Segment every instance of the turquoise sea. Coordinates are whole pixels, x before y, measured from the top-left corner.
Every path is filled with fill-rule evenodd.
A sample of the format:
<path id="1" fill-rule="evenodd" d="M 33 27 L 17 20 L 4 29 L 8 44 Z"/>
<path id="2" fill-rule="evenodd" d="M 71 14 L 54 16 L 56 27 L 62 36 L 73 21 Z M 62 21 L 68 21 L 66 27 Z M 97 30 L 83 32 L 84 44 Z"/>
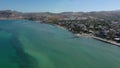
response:
<path id="1" fill-rule="evenodd" d="M 52 25 L 39 23 L 31 21 L 23 20 L 1 20 L 0 23 L 0 68 L 120 68 L 120 47 L 114 46 L 114 45 L 103 42 L 90 38 L 81 37 L 79 38 L 75 38 L 73 34 L 68 31 Z"/>

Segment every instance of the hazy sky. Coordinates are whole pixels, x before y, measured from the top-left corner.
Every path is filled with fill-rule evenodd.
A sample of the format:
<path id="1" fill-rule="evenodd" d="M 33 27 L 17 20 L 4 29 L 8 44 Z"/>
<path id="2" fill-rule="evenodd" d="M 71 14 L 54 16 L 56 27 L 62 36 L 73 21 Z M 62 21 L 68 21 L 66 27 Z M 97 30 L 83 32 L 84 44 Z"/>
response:
<path id="1" fill-rule="evenodd" d="M 0 0 L 0 10 L 5 10 L 9 9 L 25 12 L 59 12 L 72 11 L 76 12 L 81 11 L 99 11 L 106 10 L 104 11 L 109 10 L 119 10 L 120 8 L 120 0 Z"/>

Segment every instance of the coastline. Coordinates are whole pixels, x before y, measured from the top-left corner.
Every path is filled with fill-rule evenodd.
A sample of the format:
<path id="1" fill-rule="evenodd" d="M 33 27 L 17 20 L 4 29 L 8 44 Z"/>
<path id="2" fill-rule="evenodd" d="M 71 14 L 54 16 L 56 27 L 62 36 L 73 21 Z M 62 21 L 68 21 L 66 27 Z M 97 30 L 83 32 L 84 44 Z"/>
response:
<path id="1" fill-rule="evenodd" d="M 101 41 L 111 44 L 112 44 L 116 46 L 120 47 L 120 43 L 115 42 L 115 41 L 105 39 L 98 37 L 95 36 L 91 34 L 83 33 L 82 34 L 78 33 L 76 34 L 72 32 L 76 38 L 82 37 L 83 36 L 87 38 L 91 38 Z M 56 27 L 69 31 L 66 27 L 55 24 L 51 24 L 54 26 L 58 26 Z M 35 22 L 39 23 L 43 23 L 40 21 L 35 21 Z M 6 20 L 10 20 L 8 19 L 3 19 Z M 2 19 L 0 19 L 0 20 L 4 20 Z M 48 24 L 50 23 L 45 23 Z M 13 18 L 12 20 L 14 20 Z M 70 30 L 70 32 L 71 32 L 71 31 Z"/>
<path id="2" fill-rule="evenodd" d="M 97 40 L 111 44 L 115 45 L 116 46 L 120 47 L 120 43 L 118 43 L 114 41 L 105 39 L 98 37 L 95 36 L 91 34 L 82 33 L 82 34 L 79 33 L 75 34 L 73 33 L 75 37 L 79 37 L 78 38 L 83 36 L 83 37 L 96 39 Z M 69 31 L 68 29 L 64 27 L 59 25 L 54 25 L 58 27 Z"/>
<path id="3" fill-rule="evenodd" d="M 87 38 L 91 38 L 101 41 L 111 44 L 115 45 L 116 46 L 120 47 L 120 44 L 114 41 L 105 39 L 99 37 L 93 36 L 95 35 L 88 34 L 82 33 L 84 34 L 75 34 L 75 36 L 79 37 L 83 36 Z"/>
<path id="4" fill-rule="evenodd" d="M 95 36 L 92 36 L 93 39 L 94 37 L 94 39 L 102 41 L 108 43 L 115 45 L 119 47 L 120 47 L 120 44 L 114 41 L 109 40 L 100 38 Z"/>
<path id="5" fill-rule="evenodd" d="M 82 33 L 82 34 L 79 33 L 75 34 L 73 33 L 75 37 L 79 37 L 78 38 L 83 36 L 87 38 L 91 38 L 101 41 L 111 44 L 115 45 L 116 46 L 120 47 L 120 43 L 118 43 L 114 41 L 105 39 L 98 37 L 95 36 L 91 34 Z M 68 30 L 69 31 L 67 28 L 59 25 L 54 25 L 65 30 Z"/>

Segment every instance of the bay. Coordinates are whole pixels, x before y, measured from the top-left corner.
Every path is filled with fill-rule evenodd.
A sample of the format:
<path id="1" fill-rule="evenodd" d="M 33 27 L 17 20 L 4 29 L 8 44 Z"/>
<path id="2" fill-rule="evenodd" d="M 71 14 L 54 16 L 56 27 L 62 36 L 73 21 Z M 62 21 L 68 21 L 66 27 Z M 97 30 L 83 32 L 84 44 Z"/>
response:
<path id="1" fill-rule="evenodd" d="M 74 38 L 74 35 L 68 31 L 52 25 L 39 23 L 31 21 L 23 20 L 1 20 L 0 23 L 0 61 L 0 68 L 43 68 L 120 68 L 120 48 L 111 44 L 110 44 L 96 40 L 92 38 L 88 38 L 82 37 L 78 38 Z"/>

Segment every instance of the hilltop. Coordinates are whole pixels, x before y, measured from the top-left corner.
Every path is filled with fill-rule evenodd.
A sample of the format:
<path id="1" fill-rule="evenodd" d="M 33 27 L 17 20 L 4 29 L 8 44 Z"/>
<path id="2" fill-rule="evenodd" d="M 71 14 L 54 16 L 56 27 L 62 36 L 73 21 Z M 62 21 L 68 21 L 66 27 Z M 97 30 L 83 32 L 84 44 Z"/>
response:
<path id="1" fill-rule="evenodd" d="M 95 12 L 97 11 L 91 12 L 66 12 L 58 13 L 44 12 L 25 13 L 16 11 L 8 10 L 3 10 L 1 11 L 0 12 L 0 19 L 8 19 L 6 18 L 11 19 L 29 19 L 38 20 L 42 21 L 44 19 L 45 20 L 49 18 L 54 18 L 65 19 L 63 18 L 77 19 L 75 18 L 82 19 L 88 18 L 95 19 L 100 19 L 111 20 L 115 20 L 120 21 L 120 11 L 119 10 L 113 11 L 101 11 Z"/>

